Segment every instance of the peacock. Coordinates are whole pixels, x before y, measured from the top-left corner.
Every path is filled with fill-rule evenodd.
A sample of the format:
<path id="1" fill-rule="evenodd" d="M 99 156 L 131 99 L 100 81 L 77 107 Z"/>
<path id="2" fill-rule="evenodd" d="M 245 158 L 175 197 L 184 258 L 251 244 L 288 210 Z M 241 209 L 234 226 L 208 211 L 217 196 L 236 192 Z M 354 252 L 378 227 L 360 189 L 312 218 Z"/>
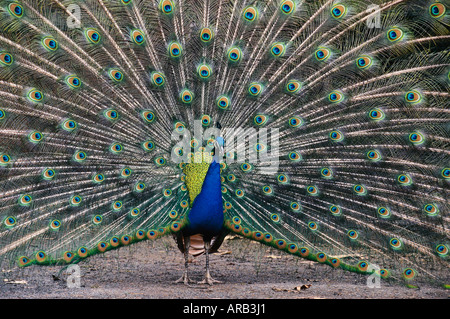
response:
<path id="1" fill-rule="evenodd" d="M 209 255 L 218 250 L 228 234 L 236 235 L 311 261 L 415 288 L 423 282 L 449 289 L 449 235 L 450 55 L 449 0 L 103 0 L 0 0 L 0 265 L 2 269 L 43 265 L 73 265 L 96 255 L 148 240 L 172 235 L 186 262 L 182 277 L 177 281 L 189 285 L 188 255 L 204 255 L 206 262 L 205 285 L 217 282 L 210 274 Z"/>

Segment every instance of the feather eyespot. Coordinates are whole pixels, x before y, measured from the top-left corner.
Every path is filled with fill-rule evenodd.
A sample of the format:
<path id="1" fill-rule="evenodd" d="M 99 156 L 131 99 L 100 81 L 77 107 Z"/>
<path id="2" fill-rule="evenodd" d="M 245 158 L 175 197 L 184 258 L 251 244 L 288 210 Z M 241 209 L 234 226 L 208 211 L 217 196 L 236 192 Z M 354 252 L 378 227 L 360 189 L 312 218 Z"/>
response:
<path id="1" fill-rule="evenodd" d="M 407 174 L 401 174 L 397 177 L 397 181 L 403 186 L 408 186 L 412 184 L 412 178 Z"/>
<path id="2" fill-rule="evenodd" d="M 6 115 L 6 112 L 2 109 L 0 109 L 0 120 L 1 120 L 5 119 Z"/>
<path id="3" fill-rule="evenodd" d="M 94 225 L 98 225 L 102 223 L 101 222 L 103 221 L 103 219 L 101 215 L 96 215 L 92 218 L 92 222 Z"/>
<path id="4" fill-rule="evenodd" d="M 367 195 L 367 191 L 366 187 L 360 184 L 358 184 L 353 186 L 353 190 L 356 194 L 360 196 L 364 196 Z"/>
<path id="5" fill-rule="evenodd" d="M 170 197 L 172 194 L 172 190 L 170 189 L 164 189 L 163 191 L 163 195 L 166 197 Z"/>
<path id="6" fill-rule="evenodd" d="M 367 153 L 367 158 L 372 161 L 375 162 L 377 162 L 381 160 L 382 158 L 381 153 L 379 151 L 375 150 L 369 150 Z"/>
<path id="7" fill-rule="evenodd" d="M 419 132 L 414 132 L 409 135 L 409 140 L 412 144 L 416 145 L 420 145 L 424 143 L 425 142 L 425 138 L 423 134 Z"/>
<path id="8" fill-rule="evenodd" d="M 18 202 L 20 206 L 30 206 L 32 202 L 32 196 L 28 194 L 24 194 L 19 197 Z"/>
<path id="9" fill-rule="evenodd" d="M 35 257 L 37 262 L 39 263 L 43 263 L 45 262 L 47 258 L 47 254 L 45 252 L 41 251 L 40 251 L 36 253 Z"/>
<path id="10" fill-rule="evenodd" d="M 295 3 L 291 0 L 286 0 L 282 2 L 280 6 L 280 9 L 282 13 L 288 15 L 295 11 Z"/>
<path id="11" fill-rule="evenodd" d="M 86 258 L 87 257 L 89 252 L 87 248 L 83 246 L 84 247 L 80 247 L 77 251 L 78 256 L 82 258 Z"/>
<path id="12" fill-rule="evenodd" d="M 4 52 L 1 52 L 0 55 L 0 65 L 9 66 L 13 63 L 14 60 L 12 55 L 8 53 Z"/>
<path id="13" fill-rule="evenodd" d="M 23 8 L 20 4 L 13 2 L 14 3 L 10 3 L 8 7 L 8 10 L 14 17 L 19 18 L 23 17 L 24 12 Z"/>
<path id="14" fill-rule="evenodd" d="M 89 42 L 94 43 L 92 44 L 97 44 L 99 43 L 101 39 L 101 35 L 100 34 L 97 30 L 93 29 L 88 29 L 86 30 L 85 31 L 85 36 Z"/>
<path id="15" fill-rule="evenodd" d="M 329 209 L 329 210 L 333 216 L 341 216 L 342 214 L 341 208 L 340 207 L 335 205 L 331 205 Z"/>
<path id="16" fill-rule="evenodd" d="M 33 89 L 28 92 L 27 96 L 30 101 L 36 103 L 41 102 L 43 100 L 44 96 L 42 92 L 36 89 Z"/>
<path id="17" fill-rule="evenodd" d="M 197 71 L 198 76 L 203 80 L 207 80 L 211 77 L 212 73 L 212 69 L 209 65 L 205 64 L 202 64 L 198 66 Z"/>
<path id="18" fill-rule="evenodd" d="M 278 214 L 273 214 L 272 213 L 271 218 L 272 221 L 277 223 L 280 222 L 280 219 Z"/>
<path id="19" fill-rule="evenodd" d="M 146 234 L 143 230 L 139 229 L 140 230 L 137 230 L 135 234 L 135 238 L 138 240 L 141 240 L 145 238 Z"/>
<path id="20" fill-rule="evenodd" d="M 185 200 L 184 200 L 180 202 L 180 206 L 183 208 L 187 208 L 188 206 L 188 202 Z"/>
<path id="21" fill-rule="evenodd" d="M 168 0 L 161 0 L 159 4 L 159 8 L 161 12 L 167 15 L 169 15 L 173 13 L 174 11 L 174 4 L 172 1 Z"/>
<path id="22" fill-rule="evenodd" d="M 370 110 L 368 114 L 370 119 L 374 121 L 380 121 L 384 119 L 385 118 L 385 114 L 381 109 L 377 108 Z"/>
<path id="23" fill-rule="evenodd" d="M 121 0 L 122 4 L 127 5 L 133 2 L 131 1 L 133 0 Z"/>
<path id="24" fill-rule="evenodd" d="M 113 202 L 111 206 L 113 211 L 117 211 L 116 212 L 121 210 L 123 207 L 123 203 L 120 201 L 117 201 Z"/>
<path id="25" fill-rule="evenodd" d="M 214 35 L 212 30 L 209 28 L 206 27 L 202 29 L 200 33 L 200 38 L 202 42 L 207 43 L 208 43 L 212 40 Z"/>
<path id="26" fill-rule="evenodd" d="M 443 170 L 442 168 L 441 175 L 444 179 L 450 179 L 450 168 L 444 168 Z"/>
<path id="27" fill-rule="evenodd" d="M 289 182 L 288 176 L 284 174 L 279 174 L 277 177 L 277 181 L 281 184 L 285 184 Z"/>
<path id="28" fill-rule="evenodd" d="M 4 219 L 3 223 L 7 228 L 11 228 L 14 227 L 17 223 L 17 221 L 14 217 L 10 216 Z"/>
<path id="29" fill-rule="evenodd" d="M 74 257 L 74 254 L 72 252 L 68 251 L 67 251 L 63 253 L 63 258 L 66 263 L 70 263 Z"/>
<path id="30" fill-rule="evenodd" d="M 168 49 L 170 57 L 174 58 L 178 58 L 181 57 L 183 49 L 180 43 L 176 41 L 172 41 L 169 45 Z"/>
<path id="31" fill-rule="evenodd" d="M 406 102 L 413 104 L 417 104 L 421 102 L 423 98 L 420 92 L 413 90 L 414 91 L 410 91 L 405 94 L 405 98 Z"/>
<path id="32" fill-rule="evenodd" d="M 394 27 L 394 28 L 389 29 L 387 32 L 387 36 L 389 40 L 389 41 L 393 42 L 397 42 L 401 40 L 404 36 L 404 32 L 399 28 Z"/>
<path id="33" fill-rule="evenodd" d="M 119 112 L 114 109 L 108 109 L 103 112 L 103 115 L 107 120 L 111 121 L 115 121 L 119 119 Z"/>
<path id="34" fill-rule="evenodd" d="M 308 228 L 313 231 L 317 231 L 318 229 L 318 224 L 315 222 L 312 221 L 308 223 Z"/>
<path id="35" fill-rule="evenodd" d="M 281 57 L 285 54 L 286 50 L 286 46 L 284 43 L 276 42 L 271 47 L 270 52 L 272 56 L 276 58 Z"/>
<path id="36" fill-rule="evenodd" d="M 379 216 L 384 219 L 387 219 L 391 217 L 391 210 L 389 208 L 385 207 L 379 207 L 377 210 Z"/>
<path id="37" fill-rule="evenodd" d="M 361 69 L 365 69 L 370 67 L 373 63 L 373 59 L 371 57 L 367 56 L 360 56 L 356 61 L 357 67 Z"/>
<path id="38" fill-rule="evenodd" d="M 301 82 L 300 82 L 297 80 L 290 80 L 286 85 L 286 89 L 288 93 L 294 94 L 299 92 L 302 86 Z"/>
<path id="39" fill-rule="evenodd" d="M 370 264 L 365 261 L 360 261 L 357 265 L 358 269 L 362 272 L 366 272 L 369 266 L 369 265 Z"/>
<path id="40" fill-rule="evenodd" d="M 120 245 L 120 241 L 118 237 L 116 236 L 115 236 L 111 238 L 109 243 L 111 243 L 109 244 L 113 247 L 118 247 Z"/>
<path id="41" fill-rule="evenodd" d="M 403 273 L 403 277 L 407 280 L 409 280 L 413 279 L 416 275 L 416 271 L 411 268 L 408 268 L 404 269 Z"/>
<path id="42" fill-rule="evenodd" d="M 138 193 L 139 193 L 143 192 L 146 186 L 145 183 L 141 182 L 137 182 L 134 187 L 134 191 Z"/>
<path id="43" fill-rule="evenodd" d="M 124 76 L 122 72 L 117 69 L 110 69 L 108 73 L 109 77 L 115 82 L 121 82 L 124 78 Z"/>
<path id="44" fill-rule="evenodd" d="M 333 6 L 331 10 L 331 15 L 334 17 L 332 18 L 338 19 L 342 18 L 346 13 L 347 12 L 347 8 L 343 5 L 340 4 Z"/>
<path id="45" fill-rule="evenodd" d="M 251 83 L 250 83 L 248 91 L 251 96 L 256 97 L 260 95 L 263 89 L 263 85 L 261 83 L 253 82 Z"/>
<path id="46" fill-rule="evenodd" d="M 75 161 L 80 163 L 85 161 L 87 158 L 87 154 L 83 151 L 78 151 L 74 153 L 73 158 Z"/>
<path id="47" fill-rule="evenodd" d="M 69 86 L 71 88 L 76 89 L 81 87 L 81 82 L 80 78 L 74 75 L 73 75 L 66 77 L 65 81 Z"/>
<path id="48" fill-rule="evenodd" d="M 132 170 L 130 168 L 126 167 L 122 169 L 121 172 L 120 176 L 123 178 L 129 178 L 127 177 L 131 176 Z"/>
<path id="49" fill-rule="evenodd" d="M 319 191 L 317 187 L 310 185 L 312 186 L 307 186 L 306 189 L 307 193 L 313 196 L 315 196 L 319 195 Z"/>
<path id="50" fill-rule="evenodd" d="M 438 18 L 442 17 L 445 13 L 446 12 L 446 8 L 444 4 L 438 2 L 431 5 L 429 10 L 430 14 L 433 18 Z"/>
<path id="51" fill-rule="evenodd" d="M 109 244 L 113 247 L 117 247 L 121 244 L 120 243 L 119 237 L 115 236 L 113 237 L 109 240 Z"/>
<path id="52" fill-rule="evenodd" d="M 388 278 L 390 274 L 390 272 L 386 269 L 379 269 L 381 270 L 376 270 L 378 271 L 374 272 L 382 278 Z"/>
<path id="53" fill-rule="evenodd" d="M 335 142 L 340 142 L 344 140 L 344 136 L 343 133 L 337 130 L 333 130 L 335 131 L 330 132 L 329 136 L 332 141 Z"/>
<path id="54" fill-rule="evenodd" d="M 32 131 L 28 136 L 28 140 L 33 143 L 36 144 L 42 141 L 44 137 L 44 135 L 40 132 L 36 131 Z"/>
<path id="55" fill-rule="evenodd" d="M 58 42 L 52 37 L 44 37 L 41 42 L 45 49 L 49 51 L 56 51 L 58 48 Z"/>
<path id="56" fill-rule="evenodd" d="M 294 116 L 290 118 L 288 122 L 291 127 L 296 128 L 302 126 L 304 122 L 303 119 L 297 116 Z"/>
<path id="57" fill-rule="evenodd" d="M 58 230 L 61 226 L 61 222 L 58 220 L 53 220 L 52 222 L 51 220 L 49 227 L 53 230 Z"/>
<path id="58" fill-rule="evenodd" d="M 194 96 L 193 92 L 187 89 L 184 89 L 180 94 L 180 98 L 183 103 L 188 104 L 192 103 Z"/>
<path id="59" fill-rule="evenodd" d="M 302 160 L 302 156 L 297 152 L 293 151 L 288 154 L 288 158 L 292 161 L 297 162 Z"/>
<path id="60" fill-rule="evenodd" d="M 150 141 L 146 141 L 141 144 L 141 145 L 144 151 L 148 152 L 153 150 L 155 149 L 155 145 L 154 142 Z"/>
<path id="61" fill-rule="evenodd" d="M 219 96 L 217 100 L 217 106 L 221 109 L 227 109 L 230 105 L 230 100 L 227 96 L 221 95 L 223 96 Z"/>
<path id="62" fill-rule="evenodd" d="M 252 170 L 253 166 L 249 163 L 245 163 L 241 164 L 241 170 L 244 172 L 250 172 Z"/>
<path id="63" fill-rule="evenodd" d="M 2 153 L 0 153 L 0 166 L 5 166 L 9 164 L 10 164 L 11 160 L 11 158 L 8 154 Z"/>
<path id="64" fill-rule="evenodd" d="M 240 48 L 235 46 L 233 46 L 227 51 L 227 55 L 230 62 L 235 63 L 239 62 L 241 60 L 242 56 L 242 52 Z"/>
<path id="65" fill-rule="evenodd" d="M 99 184 L 105 181 L 105 179 L 106 179 L 104 175 L 99 173 L 99 174 L 94 175 L 92 178 L 93 182 L 97 184 Z"/>
<path id="66" fill-rule="evenodd" d="M 61 124 L 61 127 L 66 131 L 70 132 L 74 131 L 78 127 L 77 123 L 74 120 L 68 119 Z"/>
<path id="67" fill-rule="evenodd" d="M 254 123 L 259 126 L 260 126 L 264 125 L 267 121 L 268 120 L 267 116 L 266 116 L 262 114 L 259 114 L 254 117 Z"/>
<path id="68" fill-rule="evenodd" d="M 97 250 L 102 253 L 103 252 L 105 252 L 108 246 L 108 244 L 107 243 L 102 241 L 103 242 L 99 242 L 97 245 Z"/>
<path id="69" fill-rule="evenodd" d="M 402 241 L 400 239 L 396 238 L 391 238 L 389 242 L 390 245 L 392 249 L 396 250 L 400 250 L 402 247 Z"/>
<path id="70" fill-rule="evenodd" d="M 209 126 L 211 122 L 211 117 L 208 115 L 203 115 L 201 119 L 201 122 L 203 126 Z"/>
<path id="71" fill-rule="evenodd" d="M 338 103 L 343 101 L 345 97 L 343 93 L 338 91 L 332 91 L 328 96 L 329 101 L 333 103 Z"/>
<path id="72" fill-rule="evenodd" d="M 291 242 L 288 246 L 288 250 L 291 254 L 295 254 L 298 250 L 298 246 L 296 244 L 292 243 Z"/>
<path id="73" fill-rule="evenodd" d="M 175 131 L 180 134 L 183 134 L 186 128 L 184 123 L 180 122 L 176 122 L 174 126 Z"/>
<path id="74" fill-rule="evenodd" d="M 310 250 L 309 249 L 305 247 L 301 247 L 299 250 L 301 256 L 305 258 L 309 256 L 310 252 Z"/>
<path id="75" fill-rule="evenodd" d="M 437 254 L 441 257 L 447 257 L 449 254 L 449 249 L 447 245 L 443 244 L 438 244 L 435 249 Z"/>
<path id="76" fill-rule="evenodd" d="M 273 194 L 273 191 L 271 187 L 267 185 L 265 186 L 263 186 L 262 189 L 264 194 L 269 195 Z"/>
<path id="77" fill-rule="evenodd" d="M 143 32 L 141 30 L 135 29 L 131 31 L 131 38 L 135 44 L 140 45 L 144 43 L 145 42 L 145 38 Z"/>
<path id="78" fill-rule="evenodd" d="M 316 258 L 319 263 L 325 263 L 327 259 L 327 255 L 325 253 L 321 252 L 320 252 L 316 254 Z"/>
<path id="79" fill-rule="evenodd" d="M 239 189 L 238 188 L 235 192 L 236 196 L 241 198 L 244 197 L 245 194 L 243 190 Z"/>
<path id="80" fill-rule="evenodd" d="M 426 204 L 423 208 L 423 210 L 428 216 L 433 217 L 437 216 L 439 214 L 439 210 L 436 204 Z"/>
<path id="81" fill-rule="evenodd" d="M 347 236 L 352 240 L 356 240 L 359 236 L 358 232 L 354 230 L 350 230 L 347 232 Z"/>
<path id="82" fill-rule="evenodd" d="M 332 169 L 331 169 L 327 167 L 326 168 L 322 168 L 321 171 L 321 176 L 326 179 L 330 179 L 333 178 L 333 173 Z"/>
<path id="83" fill-rule="evenodd" d="M 301 205 L 297 202 L 291 202 L 290 205 L 291 210 L 295 212 L 299 212 L 301 209 Z"/>
<path id="84" fill-rule="evenodd" d="M 166 163 L 166 159 L 163 157 L 159 157 L 155 159 L 155 164 L 158 166 L 164 166 Z"/>
<path id="85" fill-rule="evenodd" d="M 119 143 L 114 143 L 109 147 L 111 148 L 109 148 L 112 153 L 116 154 L 120 154 L 123 150 L 123 146 Z"/>
<path id="86" fill-rule="evenodd" d="M 127 235 L 125 235 L 120 238 L 120 242 L 124 245 L 129 245 L 127 244 L 131 243 L 131 237 Z"/>
<path id="87" fill-rule="evenodd" d="M 155 113 L 151 111 L 145 110 L 141 112 L 141 117 L 148 123 L 152 123 L 155 119 Z"/>
<path id="88" fill-rule="evenodd" d="M 340 266 L 340 260 L 337 258 L 332 258 L 328 261 L 330 261 L 332 267 L 337 268 Z"/>
<path id="89" fill-rule="evenodd" d="M 331 56 L 331 52 L 329 49 L 325 48 L 320 48 L 315 51 L 315 57 L 318 61 L 323 62 L 327 61 L 330 57 Z"/>
<path id="90" fill-rule="evenodd" d="M 76 207 L 80 206 L 82 202 L 83 201 L 81 196 L 77 195 L 72 195 L 69 202 L 71 206 Z"/>
<path id="91" fill-rule="evenodd" d="M 162 87 L 165 83 L 165 77 L 162 73 L 158 72 L 152 72 L 150 76 L 151 82 L 154 85 L 158 87 Z"/>
<path id="92" fill-rule="evenodd" d="M 18 260 L 19 267 L 24 267 L 30 265 L 32 261 L 28 258 L 24 256 L 21 256 Z"/>
<path id="93" fill-rule="evenodd" d="M 249 6 L 243 10 L 243 17 L 246 21 L 251 22 L 255 21 L 258 17 L 258 11 L 255 7 L 251 6 Z"/>

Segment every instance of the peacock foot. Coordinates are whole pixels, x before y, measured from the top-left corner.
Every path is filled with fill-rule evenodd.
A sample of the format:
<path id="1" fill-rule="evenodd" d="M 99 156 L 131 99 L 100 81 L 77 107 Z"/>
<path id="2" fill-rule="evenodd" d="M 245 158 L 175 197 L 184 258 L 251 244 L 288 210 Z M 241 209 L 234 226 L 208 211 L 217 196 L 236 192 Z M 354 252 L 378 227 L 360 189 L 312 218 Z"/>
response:
<path id="1" fill-rule="evenodd" d="M 203 280 L 197 283 L 200 284 L 204 284 L 213 285 L 213 283 L 222 283 L 222 281 L 216 280 L 211 277 L 211 275 L 207 274 L 204 279 L 205 280 Z"/>
<path id="2" fill-rule="evenodd" d="M 182 277 L 175 281 L 173 282 L 176 283 L 183 283 L 187 286 L 189 286 L 189 283 L 194 283 L 196 282 L 192 280 L 188 277 L 187 273 L 184 273 Z"/>

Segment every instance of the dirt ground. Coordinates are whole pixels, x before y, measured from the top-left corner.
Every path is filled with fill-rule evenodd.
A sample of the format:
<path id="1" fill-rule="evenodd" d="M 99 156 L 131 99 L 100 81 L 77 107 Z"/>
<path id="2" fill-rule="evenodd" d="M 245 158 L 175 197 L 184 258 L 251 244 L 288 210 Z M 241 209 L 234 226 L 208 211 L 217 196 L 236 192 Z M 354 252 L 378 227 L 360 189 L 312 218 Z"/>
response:
<path id="1" fill-rule="evenodd" d="M 68 275 L 64 270 L 59 276 L 59 280 L 54 280 L 61 268 L 57 267 L 31 267 L 7 272 L 3 271 L 0 275 L 0 299 L 7 299 L 139 299 L 321 299 L 446 299 L 450 298 L 450 291 L 435 287 L 423 286 L 419 289 L 411 289 L 404 286 L 382 282 L 381 288 L 368 288 L 366 276 L 333 269 L 327 266 L 310 262 L 243 239 L 227 239 L 217 254 L 213 254 L 210 259 L 212 277 L 224 283 L 208 286 L 194 284 L 190 287 L 172 283 L 181 276 L 183 268 L 183 256 L 178 250 L 172 238 L 162 238 L 154 242 L 145 242 L 90 258 L 85 262 L 79 264 L 81 272 L 81 288 L 68 288 L 66 280 Z M 203 280 L 204 268 L 204 256 L 200 256 L 189 263 L 191 278 L 197 281 Z"/>

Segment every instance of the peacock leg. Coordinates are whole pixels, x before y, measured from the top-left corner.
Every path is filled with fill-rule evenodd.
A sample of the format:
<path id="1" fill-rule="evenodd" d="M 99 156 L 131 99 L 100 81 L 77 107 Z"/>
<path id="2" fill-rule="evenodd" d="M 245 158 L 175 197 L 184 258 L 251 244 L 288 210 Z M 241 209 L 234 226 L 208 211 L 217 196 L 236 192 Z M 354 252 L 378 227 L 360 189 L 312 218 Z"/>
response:
<path id="1" fill-rule="evenodd" d="M 183 275 L 180 279 L 176 280 L 175 283 L 179 283 L 181 282 L 188 286 L 190 285 L 188 284 L 194 282 L 194 281 L 189 279 L 188 274 L 188 261 L 189 253 L 190 241 L 190 237 L 188 236 L 186 237 L 184 237 L 184 253 L 185 263 L 185 267 Z"/>
<path id="2" fill-rule="evenodd" d="M 200 284 L 206 284 L 213 285 L 213 283 L 221 283 L 221 281 L 216 280 L 211 277 L 209 269 L 209 257 L 210 243 L 210 239 L 204 239 L 204 243 L 206 260 L 206 272 L 204 280 L 201 281 L 197 283 Z"/>

